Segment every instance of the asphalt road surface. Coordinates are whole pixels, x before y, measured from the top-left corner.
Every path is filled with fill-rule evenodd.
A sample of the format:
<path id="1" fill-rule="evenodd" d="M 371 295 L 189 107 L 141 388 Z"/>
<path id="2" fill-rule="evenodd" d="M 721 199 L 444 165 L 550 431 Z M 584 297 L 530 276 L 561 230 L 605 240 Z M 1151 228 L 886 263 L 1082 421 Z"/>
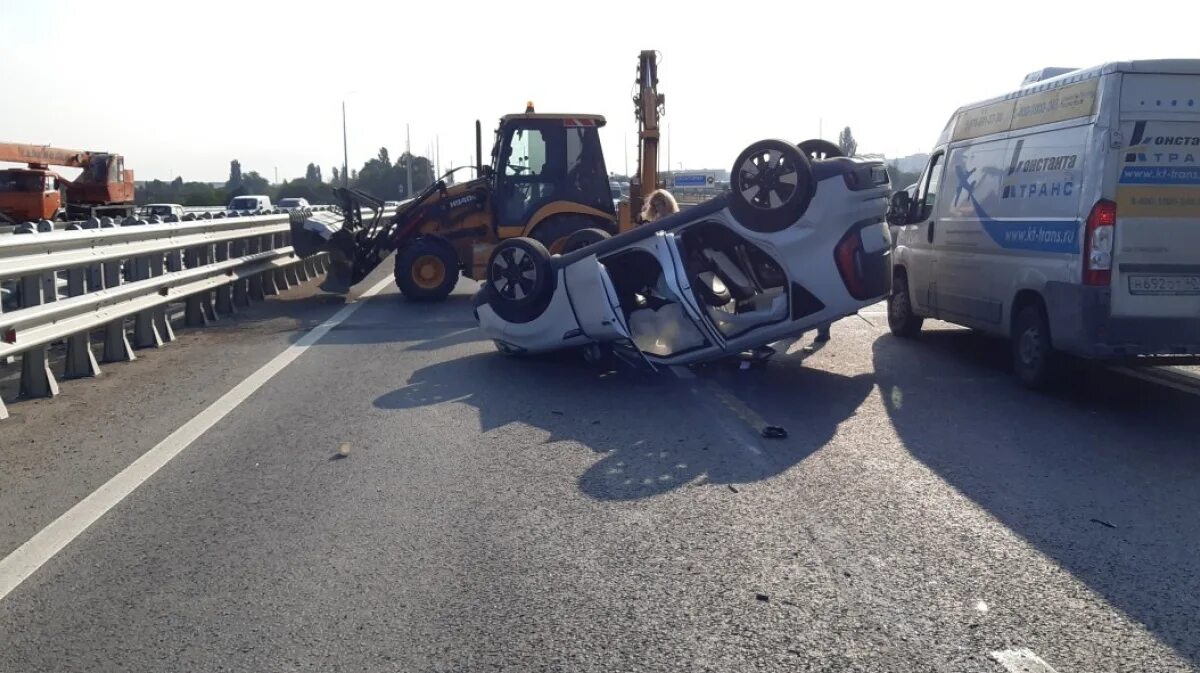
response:
<path id="1" fill-rule="evenodd" d="M 719 365 L 653 373 L 597 371 L 571 356 L 510 360 L 479 339 L 469 311 L 469 281 L 444 305 L 407 304 L 389 287 L 371 297 L 227 413 L 0 599 L 0 672 L 125 671 L 1059 671 L 1189 671 L 1200 666 L 1200 398 L 1102 370 L 1084 373 L 1054 394 L 1030 394 L 1011 381 L 1003 344 L 934 322 L 916 343 L 890 337 L 880 308 L 835 324 L 832 342 L 814 353 L 782 354 L 761 370 Z M 6 557 L 171 434 L 344 308 L 304 287 L 117 367 L 95 380 L 64 383 L 59 399 L 16 403 L 0 428 L 0 556 Z M 765 423 L 786 428 L 786 439 L 761 438 Z"/>

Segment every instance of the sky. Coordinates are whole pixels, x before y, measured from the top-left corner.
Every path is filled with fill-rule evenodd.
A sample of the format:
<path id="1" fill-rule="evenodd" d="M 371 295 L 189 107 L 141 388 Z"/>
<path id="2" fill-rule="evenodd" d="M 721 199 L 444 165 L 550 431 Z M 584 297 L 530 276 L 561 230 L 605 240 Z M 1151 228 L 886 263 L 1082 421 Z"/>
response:
<path id="1" fill-rule="evenodd" d="M 753 1 L 564 3 L 458 0 L 442 2 L 303 2 L 0 0 L 0 140 L 122 153 L 138 179 L 225 181 L 231 158 L 273 180 L 302 176 L 309 161 L 320 164 L 326 178 L 342 161 L 341 105 L 346 107 L 350 166 L 359 167 L 385 145 L 394 159 L 404 150 L 407 125 L 416 155 L 437 142 L 443 168 L 472 162 L 475 119 L 483 121 L 486 153 L 497 119 L 533 101 L 538 112 L 599 113 L 609 121 L 601 131 L 609 171 L 635 171 L 637 130 L 631 99 L 638 53 L 644 48 L 661 51 L 659 90 L 667 96 L 661 167 L 679 169 L 728 168 L 745 145 L 760 138 L 835 138 L 850 125 L 860 150 L 894 157 L 927 151 L 956 107 L 1017 88 L 1026 73 L 1048 66 L 1090 66 L 1119 59 L 1200 57 L 1194 35 L 1200 12 L 1196 2 L 1137 2 L 1136 22 L 1095 4 L 1016 0 L 989 4 L 965 2 L 841 2 Z"/>

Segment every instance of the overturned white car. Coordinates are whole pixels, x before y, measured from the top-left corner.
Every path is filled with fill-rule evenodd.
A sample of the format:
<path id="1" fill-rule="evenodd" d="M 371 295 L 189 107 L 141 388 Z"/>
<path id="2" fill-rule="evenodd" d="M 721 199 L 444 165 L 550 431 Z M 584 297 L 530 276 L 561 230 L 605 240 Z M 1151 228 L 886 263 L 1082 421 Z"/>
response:
<path id="1" fill-rule="evenodd" d="M 501 352 L 515 355 L 578 347 L 594 358 L 608 351 L 655 365 L 683 364 L 737 354 L 795 336 L 886 298 L 891 286 L 890 233 L 884 219 L 889 189 L 887 169 L 881 162 L 828 156 L 828 143 L 808 141 L 799 147 L 783 141 L 763 140 L 748 147 L 736 160 L 729 192 L 700 205 L 614 237 L 591 229 L 591 243 L 553 257 L 537 240 L 516 237 L 499 243 L 488 262 L 487 279 L 473 300 L 479 326 Z"/>

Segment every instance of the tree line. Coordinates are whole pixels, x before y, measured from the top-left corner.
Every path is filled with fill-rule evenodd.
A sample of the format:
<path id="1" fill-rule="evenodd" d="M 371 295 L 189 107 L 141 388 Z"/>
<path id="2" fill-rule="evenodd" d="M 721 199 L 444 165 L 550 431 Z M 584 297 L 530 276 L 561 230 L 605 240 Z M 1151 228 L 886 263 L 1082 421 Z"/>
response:
<path id="1" fill-rule="evenodd" d="M 312 204 L 331 203 L 333 187 L 349 185 L 383 200 L 399 200 L 407 198 L 408 173 L 411 165 L 413 194 L 418 193 L 434 182 L 434 166 L 428 158 L 404 153 L 393 163 L 386 147 L 381 147 L 377 155 L 365 163 L 361 169 L 351 169 L 348 181 L 335 166 L 326 182 L 320 164 L 308 163 L 304 176 L 274 184 L 256 171 L 243 172 L 240 161 L 235 159 L 230 162 L 229 180 L 219 186 L 205 182 L 185 181 L 180 176 L 171 181 L 153 180 L 137 185 L 134 198 L 139 205 L 151 203 L 175 203 L 186 206 L 215 206 L 227 204 L 234 197 L 246 195 L 267 195 L 275 202 L 283 198 L 305 198 Z"/>

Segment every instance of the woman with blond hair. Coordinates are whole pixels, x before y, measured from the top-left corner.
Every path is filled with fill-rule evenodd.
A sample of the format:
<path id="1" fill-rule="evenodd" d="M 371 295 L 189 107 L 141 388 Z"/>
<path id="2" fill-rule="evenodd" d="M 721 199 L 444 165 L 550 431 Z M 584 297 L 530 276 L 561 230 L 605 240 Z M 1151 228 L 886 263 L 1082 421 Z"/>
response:
<path id="1" fill-rule="evenodd" d="M 664 189 L 657 189 L 646 198 L 641 214 L 641 219 L 644 223 L 653 222 L 680 211 L 678 205 L 671 193 Z"/>

